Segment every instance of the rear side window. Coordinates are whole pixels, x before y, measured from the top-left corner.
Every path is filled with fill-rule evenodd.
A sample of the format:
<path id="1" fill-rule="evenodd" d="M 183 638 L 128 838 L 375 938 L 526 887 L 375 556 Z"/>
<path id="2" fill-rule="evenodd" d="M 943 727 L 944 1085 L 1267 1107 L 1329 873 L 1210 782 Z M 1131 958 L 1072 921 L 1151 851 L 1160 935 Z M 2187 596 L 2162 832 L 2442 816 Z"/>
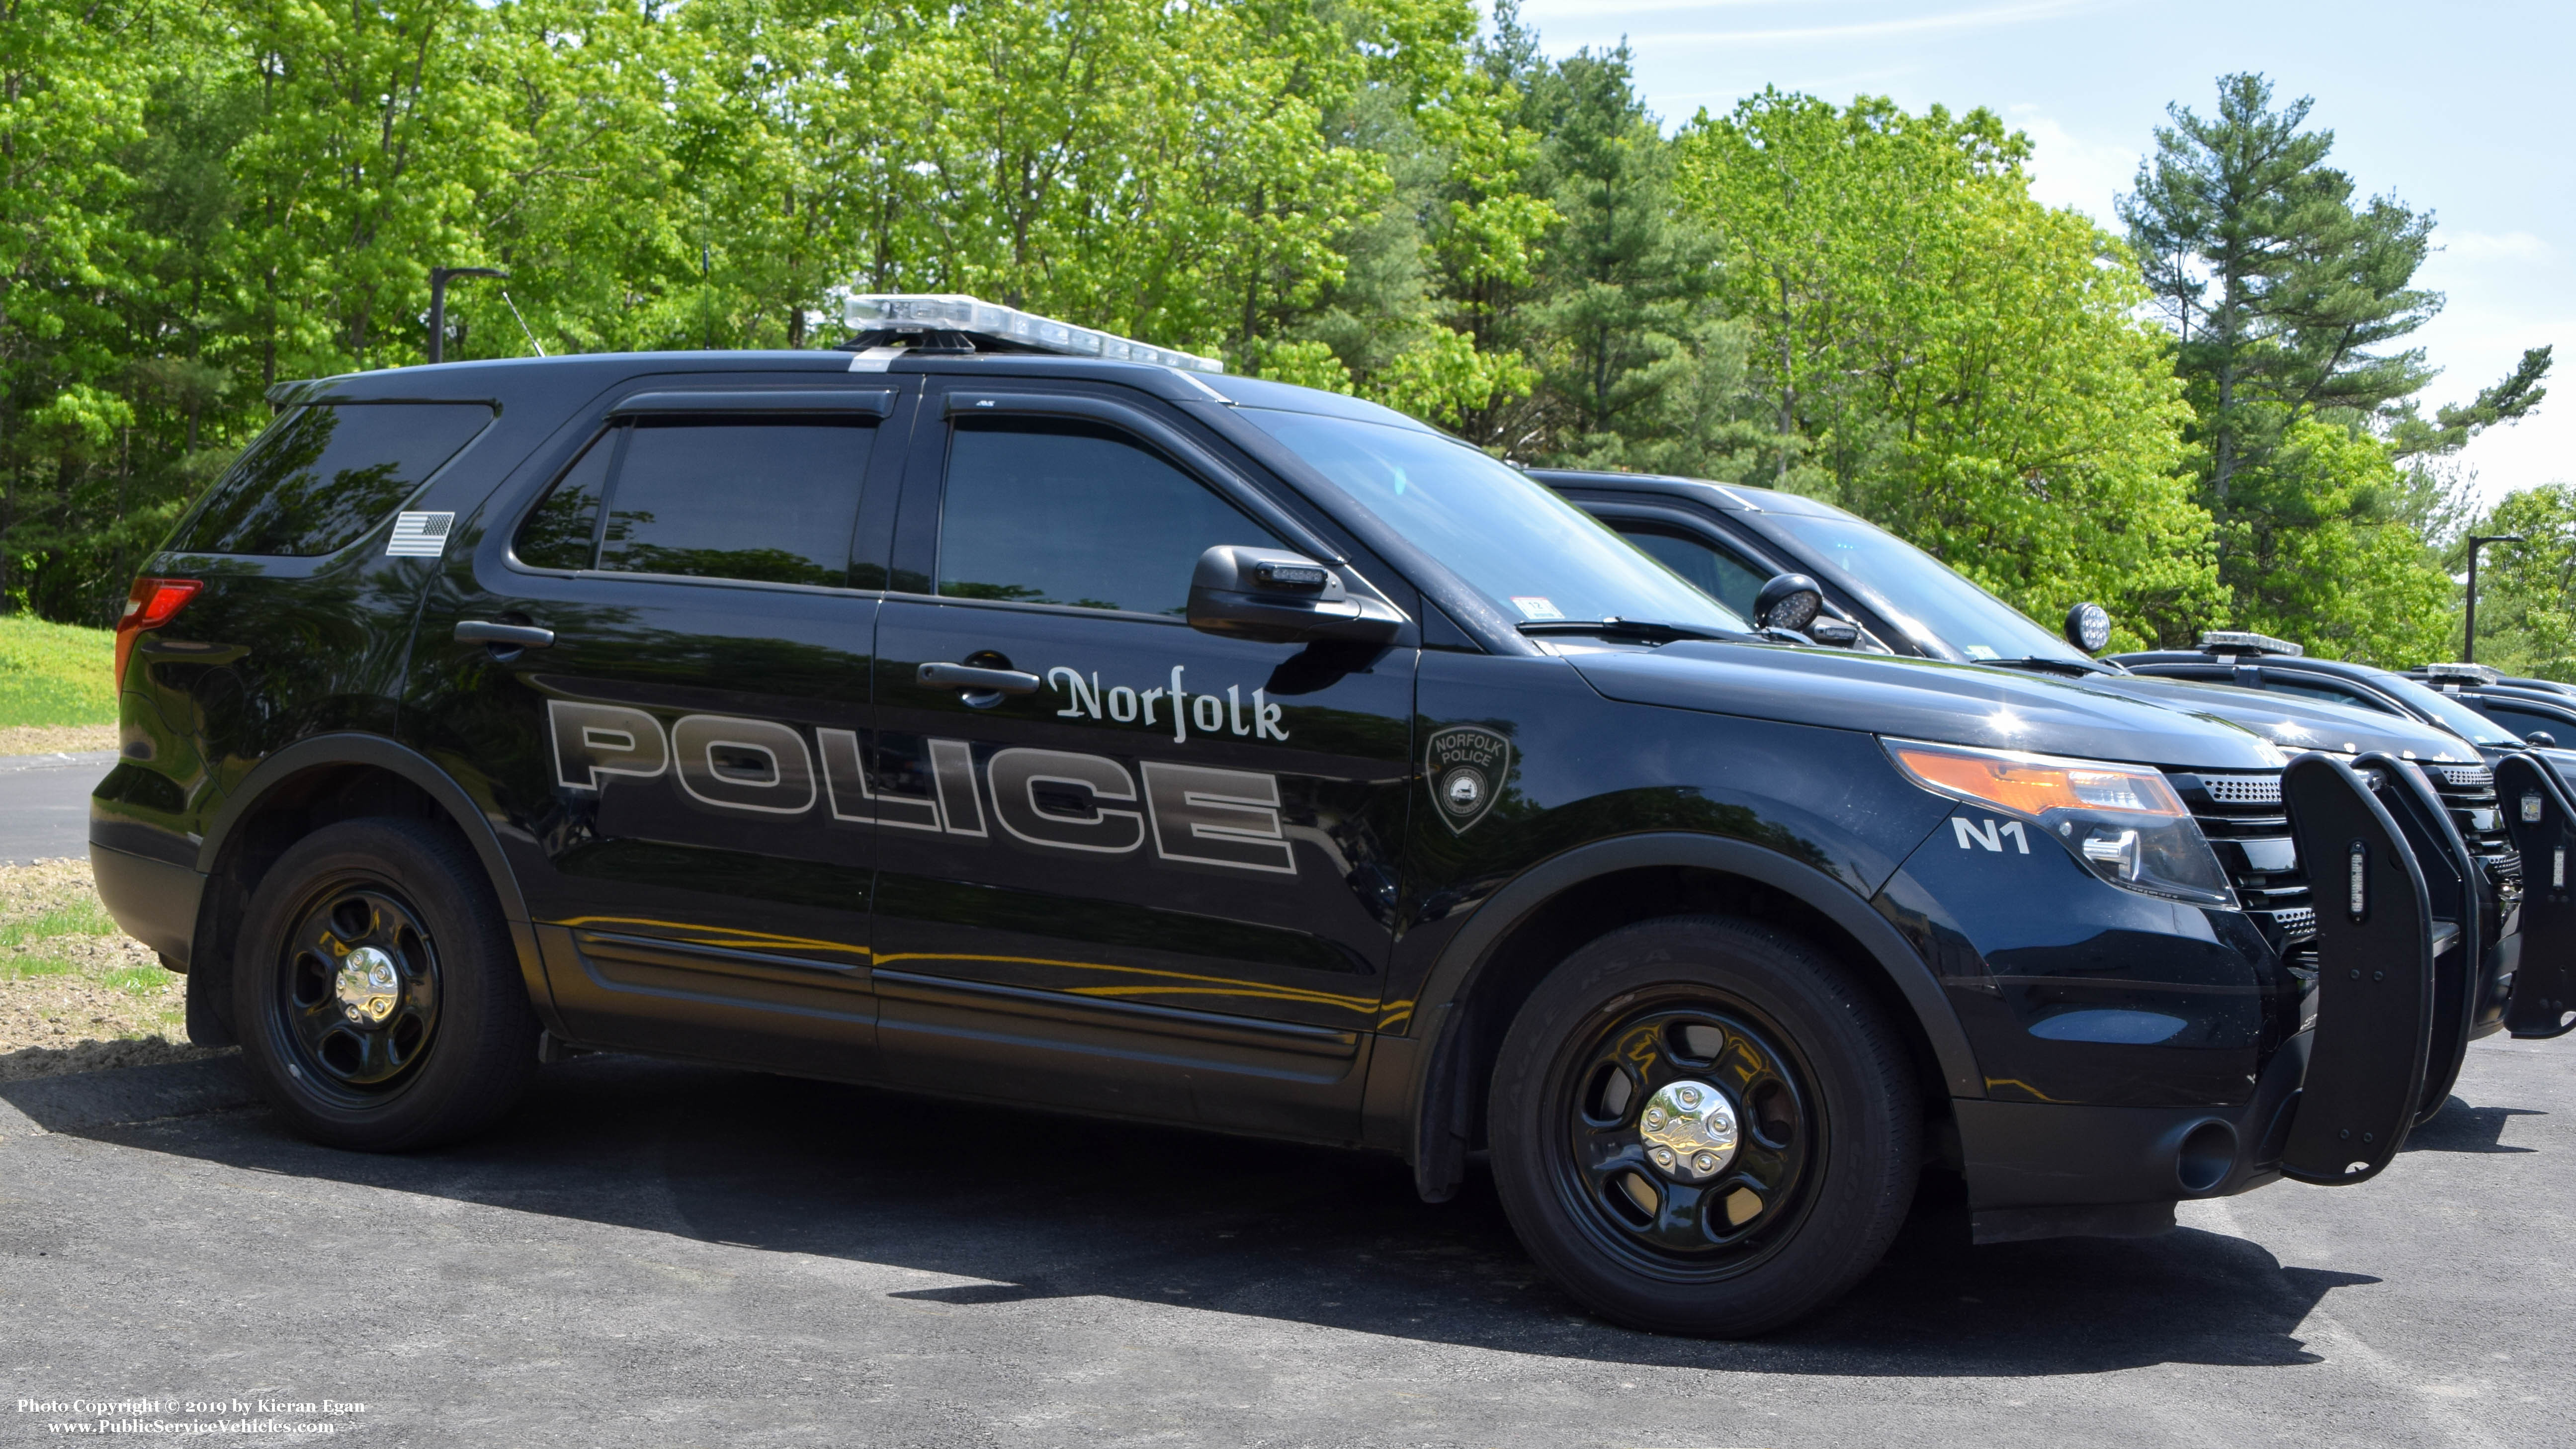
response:
<path id="1" fill-rule="evenodd" d="M 302 406 L 281 418 L 261 436 L 215 487 L 170 547 L 195 553 L 308 556 L 334 552 L 364 535 L 492 421 L 494 411 L 485 404 L 413 403 L 339 403 Z"/>
<path id="2" fill-rule="evenodd" d="M 601 437 L 562 477 L 521 526 L 512 546 L 521 562 L 541 568 L 581 569 L 829 586 L 849 583 L 848 552 L 874 429 L 864 424 L 687 419 L 626 424 Z"/>
<path id="3" fill-rule="evenodd" d="M 1275 536 L 1207 487 L 1119 433 L 1089 424 L 999 418 L 960 422 L 952 439 L 941 517 L 938 592 L 947 596 L 1184 615 L 1195 564 L 1206 549 L 1216 545 L 1281 546 Z"/>

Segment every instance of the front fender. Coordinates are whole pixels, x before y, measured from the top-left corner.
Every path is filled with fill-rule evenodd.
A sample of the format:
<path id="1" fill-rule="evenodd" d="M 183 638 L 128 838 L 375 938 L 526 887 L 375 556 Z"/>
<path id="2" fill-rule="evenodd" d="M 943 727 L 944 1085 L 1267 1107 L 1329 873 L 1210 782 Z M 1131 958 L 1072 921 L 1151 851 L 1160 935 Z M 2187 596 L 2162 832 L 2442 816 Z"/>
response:
<path id="1" fill-rule="evenodd" d="M 1744 841 L 1677 831 L 1614 837 L 1577 847 L 1530 866 L 1487 898 L 1445 947 L 1428 975 L 1416 1010 L 1429 1029 L 1408 1038 L 1382 1037 L 1372 1061 L 1366 1138 L 1404 1152 L 1426 1197 L 1437 1200 L 1454 1187 L 1456 1162 L 1464 1153 L 1461 1138 L 1448 1130 L 1456 1118 L 1459 1005 L 1470 999 L 1496 947 L 1545 903 L 1588 880 L 1642 868 L 1697 868 L 1734 875 L 1772 887 L 1817 910 L 1854 937 L 1909 1004 L 1951 1096 L 1983 1097 L 1983 1079 L 1965 1032 L 1929 965 L 1889 921 L 1843 883 L 1809 865 Z"/>

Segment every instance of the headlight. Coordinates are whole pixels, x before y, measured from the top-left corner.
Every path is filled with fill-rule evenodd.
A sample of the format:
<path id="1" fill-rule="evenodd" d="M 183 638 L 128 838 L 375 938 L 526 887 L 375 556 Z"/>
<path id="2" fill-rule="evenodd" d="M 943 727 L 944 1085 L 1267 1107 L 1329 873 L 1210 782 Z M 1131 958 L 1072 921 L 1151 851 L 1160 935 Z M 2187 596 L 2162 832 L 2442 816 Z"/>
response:
<path id="1" fill-rule="evenodd" d="M 2201 904 L 2236 905 L 2236 898 L 2207 841 L 2165 778 L 2153 768 L 1895 740 L 1883 743 L 1899 768 L 1923 788 L 2028 821 L 2041 833 L 2055 839 L 2102 879 L 2133 890 Z"/>

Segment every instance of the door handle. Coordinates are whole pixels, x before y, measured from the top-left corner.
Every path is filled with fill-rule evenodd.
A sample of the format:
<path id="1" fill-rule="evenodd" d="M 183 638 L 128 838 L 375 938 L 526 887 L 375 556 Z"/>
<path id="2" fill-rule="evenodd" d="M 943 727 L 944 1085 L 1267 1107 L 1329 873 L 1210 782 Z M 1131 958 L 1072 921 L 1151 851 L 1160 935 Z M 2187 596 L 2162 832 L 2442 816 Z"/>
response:
<path id="1" fill-rule="evenodd" d="M 917 680 L 922 685 L 935 688 L 947 688 L 1015 695 L 1035 693 L 1042 683 L 1037 675 L 1018 670 L 980 667 L 941 662 L 922 663 L 917 669 Z"/>
<path id="2" fill-rule="evenodd" d="M 554 631 L 545 628 L 477 620 L 465 620 L 455 624 L 454 637 L 458 643 L 479 643 L 511 649 L 546 648 L 555 643 Z"/>

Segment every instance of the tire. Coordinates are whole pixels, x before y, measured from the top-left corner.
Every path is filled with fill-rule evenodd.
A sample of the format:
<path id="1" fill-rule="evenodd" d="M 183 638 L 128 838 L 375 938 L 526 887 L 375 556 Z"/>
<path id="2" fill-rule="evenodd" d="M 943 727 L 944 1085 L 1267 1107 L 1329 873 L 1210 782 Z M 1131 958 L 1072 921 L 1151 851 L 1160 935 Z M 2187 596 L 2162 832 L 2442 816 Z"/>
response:
<path id="1" fill-rule="evenodd" d="M 496 897 L 467 847 L 428 823 L 403 818 L 368 818 L 330 825 L 295 843 L 269 870 L 250 901 L 234 966 L 234 1017 L 246 1059 L 269 1099 L 298 1133 L 328 1146 L 367 1151 L 407 1151 L 457 1140 L 485 1128 L 513 1107 L 534 1073 L 539 1030 Z"/>
<path id="2" fill-rule="evenodd" d="M 1671 917 L 1625 927 L 1584 946 L 1544 979 L 1514 1019 L 1499 1054 L 1490 1097 L 1491 1162 L 1499 1194 L 1519 1238 L 1544 1269 L 1577 1300 L 1605 1318 L 1645 1330 L 1720 1337 L 1752 1336 L 1787 1324 L 1840 1296 L 1879 1261 L 1908 1214 L 1918 1173 L 1922 1103 L 1903 1043 L 1848 969 L 1797 938 L 1757 924 L 1722 917 Z"/>

